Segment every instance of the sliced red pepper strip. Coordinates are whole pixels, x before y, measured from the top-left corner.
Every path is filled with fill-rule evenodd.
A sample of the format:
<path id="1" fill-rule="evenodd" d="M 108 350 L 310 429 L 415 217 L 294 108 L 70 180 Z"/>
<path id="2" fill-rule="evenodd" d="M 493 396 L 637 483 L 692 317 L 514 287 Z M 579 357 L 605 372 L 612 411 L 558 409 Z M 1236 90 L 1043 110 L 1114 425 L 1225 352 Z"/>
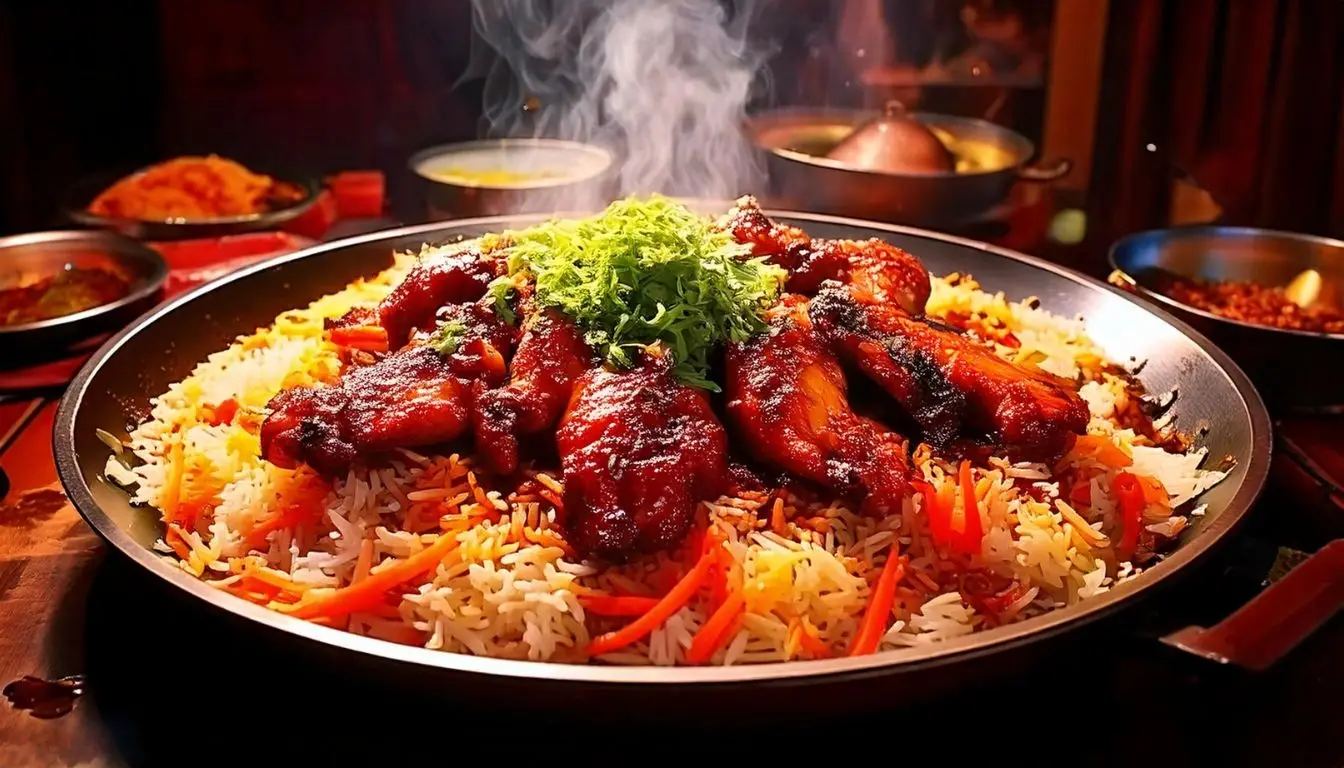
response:
<path id="1" fill-rule="evenodd" d="M 929 522 L 930 533 L 935 543 L 946 544 L 950 537 L 950 532 L 948 528 L 948 511 L 940 502 L 939 496 L 931 484 L 925 481 L 913 481 L 912 485 L 921 495 L 923 508 Z"/>
<path id="2" fill-rule="evenodd" d="M 980 517 L 970 462 L 963 460 L 960 466 L 960 482 L 963 494 L 963 505 L 961 519 L 953 523 L 953 549 L 962 554 L 976 554 L 980 553 L 983 536 L 983 527 Z"/>
<path id="3" fill-rule="evenodd" d="M 1147 503 L 1141 482 L 1133 473 L 1125 472 L 1116 474 L 1112 482 L 1112 489 L 1119 506 L 1122 529 L 1122 534 L 1116 549 L 1117 555 L 1122 561 L 1132 557 L 1137 546 L 1139 533 L 1142 523 L 1142 516 Z"/>

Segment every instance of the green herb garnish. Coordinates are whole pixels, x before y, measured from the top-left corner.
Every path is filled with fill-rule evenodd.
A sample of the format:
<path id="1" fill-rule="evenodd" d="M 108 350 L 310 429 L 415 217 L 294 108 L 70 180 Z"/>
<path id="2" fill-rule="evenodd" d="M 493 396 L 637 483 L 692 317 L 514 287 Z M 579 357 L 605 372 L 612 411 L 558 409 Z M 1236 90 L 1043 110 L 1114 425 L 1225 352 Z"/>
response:
<path id="1" fill-rule="evenodd" d="M 435 349 L 441 356 L 447 357 L 456 352 L 462 341 L 467 329 L 466 325 L 456 320 L 447 320 L 440 325 L 428 341 L 428 345 Z"/>
<path id="2" fill-rule="evenodd" d="M 493 280 L 487 287 L 487 293 L 493 300 L 495 313 L 506 323 L 513 326 L 516 322 L 516 316 L 509 304 L 508 300 L 515 290 L 514 278 L 510 276 L 502 276 Z"/>
<path id="3" fill-rule="evenodd" d="M 709 351 L 723 342 L 740 342 L 765 329 L 763 314 L 776 298 L 787 273 L 761 258 L 747 258 L 750 248 L 736 243 L 729 233 L 716 230 L 711 221 L 670 200 L 658 196 L 644 200 L 629 198 L 612 203 L 601 215 L 579 220 L 555 221 L 510 234 L 509 273 L 530 272 L 535 282 L 537 304 L 556 308 L 576 322 L 585 334 L 585 340 L 611 363 L 622 368 L 632 365 L 640 348 L 663 342 L 674 356 L 676 376 L 692 386 L 719 391 L 708 377 Z"/>

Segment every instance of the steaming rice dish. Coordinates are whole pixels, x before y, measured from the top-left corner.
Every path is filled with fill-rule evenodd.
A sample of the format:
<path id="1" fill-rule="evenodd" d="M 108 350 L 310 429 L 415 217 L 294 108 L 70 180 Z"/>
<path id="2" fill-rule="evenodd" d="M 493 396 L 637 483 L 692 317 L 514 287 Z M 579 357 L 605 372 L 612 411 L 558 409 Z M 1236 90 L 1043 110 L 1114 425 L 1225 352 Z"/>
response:
<path id="1" fill-rule="evenodd" d="M 1052 314 L 1033 299 L 986 292 L 967 273 L 930 276 L 915 257 L 883 242 L 822 240 L 770 221 L 749 197 L 716 220 L 657 198 L 619 200 L 599 215 L 399 254 L 390 269 L 289 312 L 211 356 L 152 402 L 152 416 L 115 447 L 106 475 L 163 516 L 162 555 L 216 588 L 297 618 L 392 642 L 474 655 L 571 663 L 728 665 L 892 652 L 1022 620 L 1094 597 L 1138 572 L 1187 526 L 1199 496 L 1225 476 L 1144 414 L 1138 385 L 1089 340 L 1084 321 Z"/>

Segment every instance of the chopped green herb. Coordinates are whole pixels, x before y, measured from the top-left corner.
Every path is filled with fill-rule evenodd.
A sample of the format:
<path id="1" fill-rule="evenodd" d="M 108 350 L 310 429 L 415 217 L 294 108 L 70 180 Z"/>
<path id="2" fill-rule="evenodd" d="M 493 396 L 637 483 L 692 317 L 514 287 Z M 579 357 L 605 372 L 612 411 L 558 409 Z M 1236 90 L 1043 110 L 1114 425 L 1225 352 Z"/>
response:
<path id="1" fill-rule="evenodd" d="M 442 323 L 430 338 L 428 343 L 443 357 L 448 357 L 457 351 L 467 330 L 465 324 L 456 320 L 447 320 Z"/>
<path id="2" fill-rule="evenodd" d="M 509 276 L 501 276 L 492 281 L 487 288 L 487 292 L 492 298 L 494 302 L 494 312 L 506 323 L 513 326 L 516 322 L 516 316 L 508 302 L 515 289 L 513 277 Z"/>
<path id="3" fill-rule="evenodd" d="M 720 343 L 744 340 L 766 328 L 762 315 L 776 298 L 787 273 L 759 258 L 747 258 L 750 249 L 713 227 L 711 221 L 670 200 L 658 196 L 643 200 L 629 198 L 612 203 L 603 213 L 586 219 L 555 221 L 510 234 L 509 273 L 529 272 L 534 277 L 537 304 L 556 308 L 579 324 L 588 343 L 614 365 L 625 367 L 632 365 L 640 348 L 663 342 L 674 356 L 676 375 L 688 384 L 713 391 L 719 388 L 708 378 L 709 352 Z"/>

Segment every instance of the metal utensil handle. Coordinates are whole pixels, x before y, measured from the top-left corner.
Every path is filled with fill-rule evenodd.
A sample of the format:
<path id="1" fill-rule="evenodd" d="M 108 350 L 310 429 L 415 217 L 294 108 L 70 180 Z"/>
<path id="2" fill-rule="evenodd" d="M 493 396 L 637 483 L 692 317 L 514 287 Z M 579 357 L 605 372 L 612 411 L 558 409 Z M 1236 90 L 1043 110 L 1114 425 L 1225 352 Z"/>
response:
<path id="1" fill-rule="evenodd" d="M 1043 166 L 1027 165 L 1019 168 L 1017 172 L 1020 179 L 1032 182 L 1049 182 L 1057 180 L 1068 174 L 1073 166 L 1073 162 L 1066 158 L 1061 158 L 1051 163 Z"/>
<path id="2" fill-rule="evenodd" d="M 1254 671 L 1263 671 L 1288 652 L 1334 615 L 1344 603 L 1344 539 L 1337 539 L 1291 570 L 1284 578 L 1268 587 L 1248 603 L 1216 626 L 1209 628 L 1190 626 L 1163 637 L 1162 643 L 1222 664 L 1232 664 Z"/>

